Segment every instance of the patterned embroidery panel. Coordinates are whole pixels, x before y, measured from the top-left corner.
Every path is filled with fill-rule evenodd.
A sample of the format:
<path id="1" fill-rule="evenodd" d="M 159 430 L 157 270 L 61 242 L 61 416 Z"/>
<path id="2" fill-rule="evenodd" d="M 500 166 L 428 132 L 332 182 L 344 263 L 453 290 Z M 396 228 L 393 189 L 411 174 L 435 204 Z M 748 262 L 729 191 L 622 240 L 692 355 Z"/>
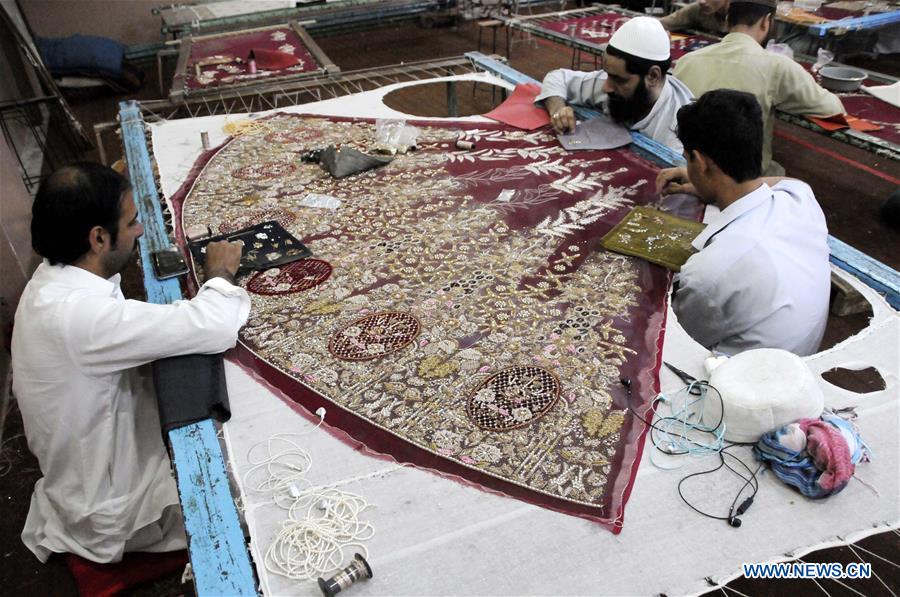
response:
<path id="1" fill-rule="evenodd" d="M 529 366 L 527 367 L 515 367 L 504 370 L 489 379 L 470 397 L 467 408 L 468 415 L 475 424 L 484 429 L 496 431 L 503 431 L 529 425 L 548 411 L 559 398 L 560 384 L 555 375 L 545 369 Z"/>
<path id="2" fill-rule="evenodd" d="M 643 429 L 629 414 L 620 378 L 632 379 L 634 408 L 645 409 L 654 394 L 668 278 L 664 269 L 598 249 L 599 239 L 635 205 L 653 202 L 654 169 L 627 151 L 564 152 L 547 129 L 527 133 L 501 125 L 459 125 L 420 123 L 419 148 L 378 169 L 335 181 L 318 165 L 300 162 L 302 152 L 337 143 L 370 152 L 376 141 L 372 122 L 279 115 L 263 121 L 265 130 L 235 138 L 210 159 L 194 183 L 173 199 L 183 229 L 198 225 L 227 230 L 235 220 L 269 219 L 274 209 L 295 216 L 284 225 L 331 268 L 329 277 L 282 268 L 239 280 L 254 292 L 251 316 L 240 337 L 259 374 L 305 405 L 323 398 L 355 415 L 344 431 L 397 458 L 448 471 L 530 501 L 618 525 L 639 454 Z M 305 193 L 329 194 L 343 202 L 336 211 L 298 206 Z M 248 179 L 234 174 L 257 164 L 292 163 L 273 177 Z M 455 148 L 459 138 L 474 142 L 472 151 Z"/>
<path id="3" fill-rule="evenodd" d="M 232 85 L 294 75 L 316 70 L 320 67 L 303 42 L 289 26 L 246 32 L 240 32 L 193 39 L 185 77 L 185 89 L 195 91 L 225 85 Z M 259 49 L 280 52 L 298 58 L 298 63 L 283 68 L 267 70 L 259 67 L 255 73 L 251 71 L 247 61 L 250 51 Z"/>
<path id="4" fill-rule="evenodd" d="M 417 319 L 408 313 L 400 312 L 382 312 L 377 314 L 367 315 L 332 335 L 329 342 L 329 351 L 335 358 L 346 361 L 361 361 L 377 359 L 399 350 L 410 344 L 419 334 L 421 327 Z"/>
<path id="5" fill-rule="evenodd" d="M 326 281 L 330 276 L 333 270 L 330 264 L 322 260 L 307 258 L 279 267 L 272 268 L 255 274 L 250 278 L 246 285 L 246 289 L 254 294 L 273 295 L 291 294 L 310 289 Z"/>
<path id="6" fill-rule="evenodd" d="M 604 44 L 608 43 L 614 31 L 624 23 L 628 21 L 631 17 L 613 12 L 609 12 L 583 17 L 540 23 L 541 27 L 579 39 L 596 44 Z M 714 43 L 717 39 L 709 37 L 694 35 L 671 34 L 671 56 L 674 61 L 689 52 Z"/>

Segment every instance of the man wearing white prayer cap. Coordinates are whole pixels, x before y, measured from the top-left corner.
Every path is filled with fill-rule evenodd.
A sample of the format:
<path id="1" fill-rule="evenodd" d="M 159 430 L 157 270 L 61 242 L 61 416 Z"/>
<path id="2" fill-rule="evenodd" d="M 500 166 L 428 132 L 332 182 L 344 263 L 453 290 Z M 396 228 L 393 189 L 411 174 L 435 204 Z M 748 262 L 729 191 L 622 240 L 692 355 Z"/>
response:
<path id="1" fill-rule="evenodd" d="M 588 73 L 560 68 L 545 75 L 540 93 L 534 100 L 550 113 L 552 126 L 559 132 L 574 131 L 576 122 L 570 103 L 601 109 L 615 120 L 624 124 L 631 130 L 639 132 L 679 153 L 683 148 L 674 131 L 677 109 L 693 100 L 693 95 L 685 85 L 667 73 L 671 63 L 669 36 L 658 20 L 648 17 L 636 17 L 623 24 L 613 35 L 604 54 L 603 70 Z"/>

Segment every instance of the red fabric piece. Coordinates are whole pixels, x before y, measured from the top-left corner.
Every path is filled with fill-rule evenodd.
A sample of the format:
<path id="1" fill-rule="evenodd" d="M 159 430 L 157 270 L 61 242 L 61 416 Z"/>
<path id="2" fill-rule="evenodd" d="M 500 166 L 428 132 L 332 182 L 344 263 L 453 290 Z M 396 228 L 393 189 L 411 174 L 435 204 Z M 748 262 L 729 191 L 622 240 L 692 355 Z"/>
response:
<path id="1" fill-rule="evenodd" d="M 863 91 L 855 92 L 837 94 L 853 124 L 846 125 L 855 130 L 862 131 L 880 139 L 900 145 L 900 109 Z M 809 119 L 828 131 L 838 130 L 844 126 L 837 126 L 828 118 L 825 125 L 817 119 Z M 863 81 L 863 86 L 870 86 L 883 84 L 869 78 Z M 811 73 L 812 62 L 798 61 L 807 71 Z"/>
<path id="2" fill-rule="evenodd" d="M 159 579 L 180 572 L 188 562 L 187 550 L 180 551 L 159 553 L 137 552 L 125 553 L 121 562 L 102 564 L 90 561 L 74 554 L 64 554 L 66 563 L 76 582 L 80 597 L 111 597 L 133 588 Z"/>
<path id="3" fill-rule="evenodd" d="M 538 23 L 540 27 L 588 42 L 600 45 L 608 43 L 615 30 L 631 18 L 628 16 L 613 12 L 608 12 L 585 17 Z M 717 38 L 698 35 L 670 34 L 671 54 L 673 61 L 694 50 L 718 42 Z"/>
<path id="4" fill-rule="evenodd" d="M 319 65 L 298 36 L 289 26 L 262 29 L 257 31 L 228 33 L 193 39 L 185 73 L 185 88 L 189 91 L 266 80 L 279 77 L 294 76 L 319 69 Z M 252 50 L 256 54 L 257 73 L 251 73 L 246 60 Z M 218 59 L 225 62 L 216 64 L 205 64 L 205 62 Z M 197 78 L 198 64 L 203 77 Z M 285 51 L 289 45 L 292 52 Z"/>
<path id="5" fill-rule="evenodd" d="M 420 467 L 475 487 L 513 497 L 554 510 L 596 521 L 618 534 L 622 527 L 625 508 L 641 458 L 647 427 L 628 410 L 628 405 L 646 417 L 659 390 L 659 371 L 666 316 L 666 295 L 671 276 L 662 268 L 636 259 L 628 265 L 636 268 L 634 303 L 607 322 L 625 335 L 621 342 L 628 354 L 611 383 L 602 388 L 622 418 L 613 441 L 602 495 L 590 502 L 568 499 L 506 478 L 446 452 L 422 447 L 339 402 L 341 395 L 321 393 L 313 387 L 322 381 L 299 370 L 277 367 L 248 338 L 241 338 L 229 356 L 270 387 L 304 417 L 324 406 L 329 415 L 322 428 L 360 451 Z M 453 206 L 446 210 L 469 209 L 470 205 L 496 205 L 499 194 L 511 190 L 518 194 L 516 208 L 498 209 L 494 218 L 512 231 L 535 227 L 548 218 L 558 217 L 560 211 L 597 194 L 598 189 L 569 187 L 556 199 L 541 200 L 551 184 L 562 184 L 558 168 L 566 168 L 579 182 L 604 173 L 611 178 L 602 187 L 634 188 L 633 205 L 658 202 L 652 182 L 658 169 L 627 150 L 591 151 L 540 158 L 541 152 L 552 152 L 558 145 L 553 135 L 516 131 L 507 126 L 481 123 L 412 122 L 423 130 L 416 156 L 453 154 L 459 159 L 434 161 L 441 171 L 422 174 L 431 177 L 449 177 L 460 185 L 457 190 L 439 197 Z M 204 185 L 199 175 L 216 169 L 206 168 L 234 143 L 259 143 L 243 136 L 201 156 L 179 192 L 171 198 L 178 243 L 184 243 L 185 212 L 199 218 L 193 192 Z M 572 272 L 579 270 L 596 250 L 596 241 L 625 215 L 632 204 L 619 205 L 563 238 L 551 260 L 564 253 L 574 244 L 592 248 L 571 261 Z M 307 135 L 311 130 L 334 131 L 347 122 L 372 127 L 372 120 L 277 114 L 271 120 L 280 119 L 278 134 L 290 131 L 294 139 L 313 138 L 308 143 L 291 143 L 292 151 L 301 152 L 316 148 L 323 139 Z M 401 173 L 414 179 L 418 173 L 402 170 L 402 155 L 390 167 L 368 173 L 364 185 L 368 192 L 386 192 L 390 184 L 381 180 Z M 668 198 L 672 213 L 698 219 L 703 210 L 694 197 Z M 456 151 L 452 142 L 468 133 L 479 140 L 477 152 Z M 355 238 L 342 228 L 301 238 L 315 249 L 316 240 L 336 234 L 345 239 Z M 531 352 L 536 338 L 529 338 L 527 347 L 519 349 L 524 358 L 546 367 L 548 358 Z M 424 190 L 414 201 L 431 204 L 438 199 Z M 566 373 L 561 400 L 572 400 L 570 383 Z M 520 279 L 522 285 L 534 283 L 533 272 L 525 272 Z M 622 378 L 631 380 L 631 394 L 617 381 Z M 423 335 L 427 333 L 430 318 L 422 316 Z M 188 286 L 196 293 L 197 280 L 189 277 Z M 279 188 L 289 189 L 288 179 L 279 182 Z M 380 361 L 379 366 L 390 367 L 390 361 Z M 508 136 L 502 142 L 495 140 L 501 134 Z M 360 287 L 361 293 L 378 289 Z M 474 342 L 481 336 L 475 333 L 469 340 Z M 479 158 L 466 159 L 480 151 Z M 532 174 L 522 175 L 527 166 Z M 295 120 L 287 126 L 283 119 Z M 458 200 L 467 197 L 465 206 Z"/>
<path id="6" fill-rule="evenodd" d="M 855 466 L 851 460 L 851 455 L 846 441 L 840 431 L 834 426 L 827 422 L 820 419 L 803 419 L 798 422 L 802 431 L 807 434 L 807 443 L 806 450 L 812 458 L 817 469 L 822 471 L 818 481 L 819 486 L 830 493 L 834 493 L 841 490 L 849 481 L 855 471 Z"/>
<path id="7" fill-rule="evenodd" d="M 540 27 L 586 41 L 598 44 L 607 44 L 615 29 L 631 18 L 615 12 L 606 12 L 585 17 L 566 19 L 549 22 L 545 21 L 538 23 Z"/>
<path id="8" fill-rule="evenodd" d="M 248 55 L 248 60 L 255 59 L 256 63 L 258 69 L 276 70 L 285 68 L 296 65 L 301 61 L 296 56 L 280 51 L 276 51 L 263 48 L 253 48 Z"/>
<path id="9" fill-rule="evenodd" d="M 881 126 L 879 130 L 865 131 L 873 136 L 900 145 L 900 109 L 864 92 L 858 92 L 851 94 L 840 94 L 840 98 L 846 111 L 856 117 Z"/>
<path id="10" fill-rule="evenodd" d="M 813 117 L 806 117 L 811 121 L 828 131 L 833 131 L 848 128 L 859 131 L 866 132 L 881 130 L 883 127 L 863 119 L 858 118 L 849 114 L 839 114 L 832 116 L 823 118 Z"/>
<path id="11" fill-rule="evenodd" d="M 540 85 L 534 83 L 518 84 L 513 93 L 501 104 L 483 116 L 515 127 L 527 130 L 533 130 L 549 124 L 550 118 L 546 110 L 534 105 L 534 99 L 540 92 Z"/>

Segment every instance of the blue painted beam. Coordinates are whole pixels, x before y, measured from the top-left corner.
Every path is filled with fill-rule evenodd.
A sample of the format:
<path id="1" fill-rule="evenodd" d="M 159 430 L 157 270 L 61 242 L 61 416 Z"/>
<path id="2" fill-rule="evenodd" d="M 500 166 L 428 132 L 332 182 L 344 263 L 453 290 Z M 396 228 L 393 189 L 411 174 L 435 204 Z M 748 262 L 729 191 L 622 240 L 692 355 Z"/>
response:
<path id="1" fill-rule="evenodd" d="M 197 596 L 236 595 L 256 596 L 258 592 L 252 566 L 225 470 L 224 459 L 215 428 L 211 420 L 207 420 L 173 430 L 168 434 L 185 524 Z M 148 302 L 166 304 L 183 298 L 178 280 L 159 281 L 154 277 L 150 259 L 151 253 L 170 244 L 166 233 L 146 142 L 144 123 L 137 102 L 120 102 L 119 118 L 135 203 L 145 232 L 139 243 Z"/>
<path id="2" fill-rule="evenodd" d="M 145 231 L 139 242 L 141 262 L 148 302 L 159 304 L 168 304 L 183 298 L 178 280 L 172 279 L 161 281 L 154 276 L 150 256 L 152 252 L 163 249 L 171 245 L 167 236 L 145 137 L 144 122 L 139 108 L 136 102 L 120 102 L 119 117 L 132 190 L 140 221 L 145 225 Z"/>
<path id="3" fill-rule="evenodd" d="M 818 24 L 813 24 L 809 26 L 809 30 L 821 37 L 826 35 L 833 30 L 844 30 L 853 31 L 877 28 L 881 27 L 894 23 L 900 22 L 900 10 L 874 14 L 864 16 L 841 19 Z"/>
<path id="4" fill-rule="evenodd" d="M 900 273 L 834 237 L 829 235 L 830 261 L 850 273 L 878 292 L 884 294 L 887 301 L 894 309 L 900 309 Z"/>
<path id="5" fill-rule="evenodd" d="M 178 473 L 180 499 L 185 513 L 184 518 L 197 594 L 199 597 L 225 595 L 230 596 L 242 595 L 255 597 L 258 593 L 243 533 L 240 527 L 215 426 L 211 419 L 207 419 L 198 423 L 178 428 L 169 432 L 169 440 Z"/>

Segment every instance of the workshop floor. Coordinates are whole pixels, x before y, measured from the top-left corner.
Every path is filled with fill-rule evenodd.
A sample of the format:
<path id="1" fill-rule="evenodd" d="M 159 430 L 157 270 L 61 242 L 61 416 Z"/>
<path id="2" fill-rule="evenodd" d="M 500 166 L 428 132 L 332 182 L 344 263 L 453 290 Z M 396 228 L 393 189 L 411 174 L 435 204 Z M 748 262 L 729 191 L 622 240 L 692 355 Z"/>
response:
<path id="1" fill-rule="evenodd" d="M 853 164 L 862 164 L 900 179 L 900 165 L 790 125 L 779 123 L 779 129 L 790 136 L 848 157 L 852 162 L 832 163 L 829 158 L 780 137 L 775 138 L 775 157 L 789 173 L 810 183 L 824 209 L 832 234 L 895 268 L 900 268 L 900 235 L 877 219 L 878 204 L 897 187 Z M 6 418 L 0 460 L 0 493 L 4 506 L 0 527 L 3 546 L 0 562 L 0 584 L 8 594 L 77 595 L 75 585 L 61 559 L 55 557 L 42 566 L 17 539 L 27 514 L 31 489 L 40 475 L 35 458 L 28 452 L 22 431 L 21 418 L 13 403 Z M 418 60 L 455 56 L 477 49 L 477 29 L 472 22 L 455 28 L 427 29 L 411 23 L 381 29 L 315 37 L 326 54 L 345 71 Z M 144 90 L 128 96 L 90 95 L 71 99 L 72 107 L 88 132 L 96 123 L 115 121 L 118 101 L 129 98 L 150 99 L 166 95 L 156 88 L 155 66 L 149 66 Z M 550 69 L 571 66 L 571 50 L 537 39 L 515 42 L 510 65 L 538 79 Z M 810 581 L 747 581 L 739 578 L 729 586 L 742 593 L 780 595 L 813 594 L 820 591 Z M 446 116 L 443 103 L 427 101 L 441 94 L 426 88 L 391 95 L 387 100 L 390 106 L 425 116 Z M 493 107 L 490 86 L 460 86 L 461 113 L 481 113 Z M 866 313 L 843 318 L 831 317 L 824 346 L 831 346 L 865 326 Z M 858 545 L 895 563 L 900 555 L 900 535 L 886 533 L 863 540 Z M 191 593 L 191 586 L 181 585 L 179 575 L 142 588 L 133 595 L 170 596 Z M 804 559 L 813 562 L 858 561 L 852 550 L 846 547 L 820 551 Z M 900 572 L 897 565 L 865 557 L 888 586 L 900 587 Z M 846 373 L 840 377 L 843 384 L 858 391 L 877 389 L 879 380 Z M 874 579 L 852 584 L 855 589 L 868 596 L 893 594 Z M 900 61 L 891 58 L 874 63 L 864 61 L 861 66 L 900 75 Z M 827 580 L 826 589 L 832 595 L 853 594 L 847 589 Z M 498 36 L 497 52 L 505 53 L 505 37 L 502 29 Z M 490 54 L 490 33 L 486 31 L 482 50 Z M 139 289 L 135 270 L 130 272 L 133 282 L 124 286 Z M 118 148 L 110 148 L 110 162 L 117 157 Z M 423 105 L 429 105 L 432 112 L 423 113 Z M 85 158 L 99 159 L 95 151 Z"/>

